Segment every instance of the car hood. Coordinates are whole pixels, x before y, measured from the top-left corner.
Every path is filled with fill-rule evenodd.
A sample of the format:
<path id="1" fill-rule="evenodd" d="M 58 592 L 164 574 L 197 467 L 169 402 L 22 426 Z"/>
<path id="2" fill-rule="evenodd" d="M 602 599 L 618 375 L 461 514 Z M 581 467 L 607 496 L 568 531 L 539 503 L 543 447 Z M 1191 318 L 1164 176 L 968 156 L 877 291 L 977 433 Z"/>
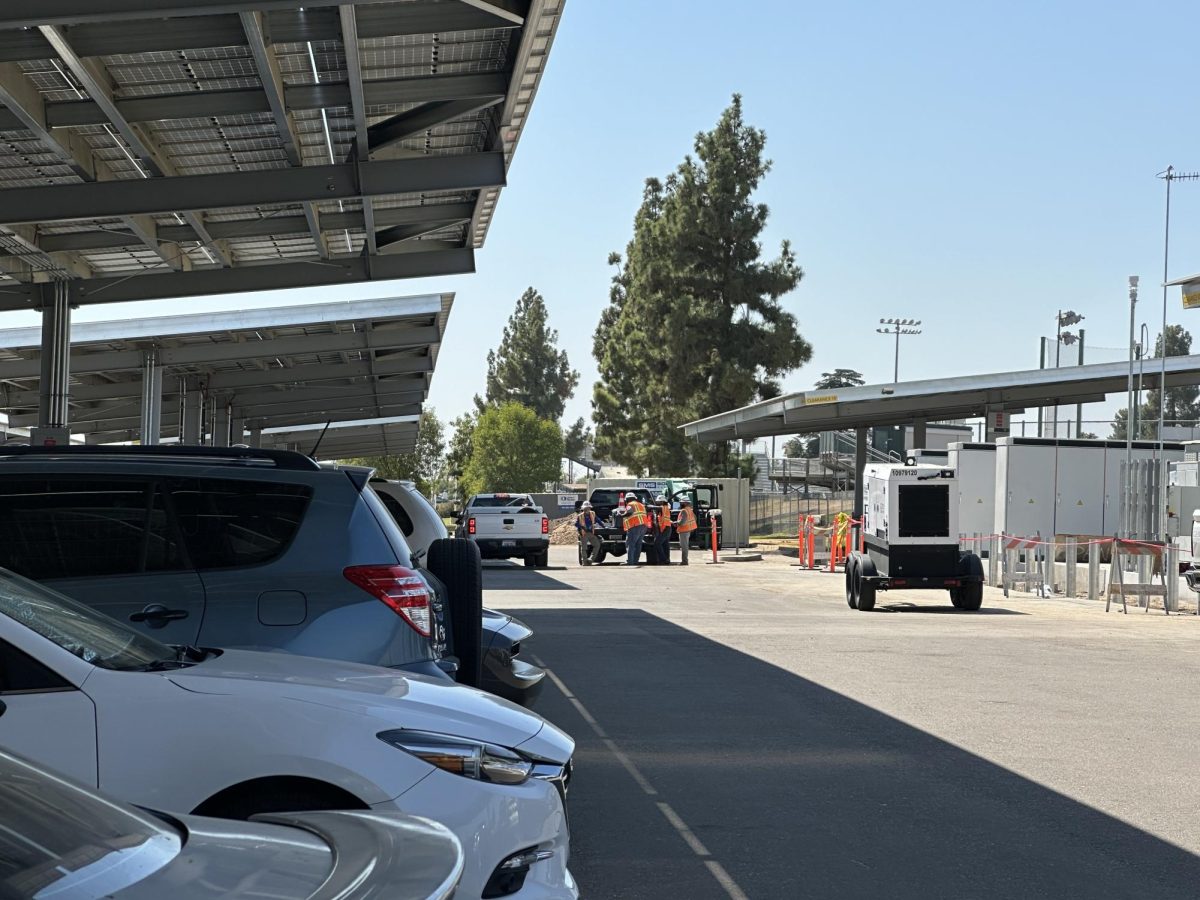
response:
<path id="1" fill-rule="evenodd" d="M 167 675 L 176 686 L 195 693 L 261 698 L 269 702 L 281 699 L 317 704 L 377 719 L 384 727 L 414 729 L 454 735 L 515 747 L 537 736 L 548 724 L 538 715 L 493 695 L 446 681 L 364 665 L 271 652 L 227 650 L 214 658 Z"/>

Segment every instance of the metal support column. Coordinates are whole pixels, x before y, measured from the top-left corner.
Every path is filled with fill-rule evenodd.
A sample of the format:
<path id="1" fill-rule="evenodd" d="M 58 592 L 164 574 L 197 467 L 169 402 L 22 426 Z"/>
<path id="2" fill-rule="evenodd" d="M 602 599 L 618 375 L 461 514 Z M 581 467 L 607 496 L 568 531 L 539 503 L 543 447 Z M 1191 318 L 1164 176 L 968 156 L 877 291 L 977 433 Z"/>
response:
<path id="1" fill-rule="evenodd" d="M 923 419 L 918 419 L 913 421 L 913 444 L 910 449 L 914 450 L 919 449 L 926 449 L 927 435 L 927 422 Z"/>
<path id="2" fill-rule="evenodd" d="M 231 404 L 224 398 L 216 398 L 214 403 L 215 409 L 214 425 L 212 439 L 212 445 L 216 447 L 228 447 L 230 443 Z"/>
<path id="3" fill-rule="evenodd" d="M 162 387 L 162 368 L 158 363 L 157 351 L 152 349 L 143 352 L 142 403 L 141 407 L 140 438 L 142 445 L 156 445 L 161 441 Z"/>
<path id="4" fill-rule="evenodd" d="M 253 427 L 249 429 L 249 433 L 247 442 L 251 448 L 260 448 L 262 445 L 262 428 L 261 427 Z"/>
<path id="5" fill-rule="evenodd" d="M 232 415 L 230 422 L 230 445 L 242 445 L 246 443 L 245 438 L 245 420 L 243 415 L 240 410 L 235 410 Z"/>
<path id="6" fill-rule="evenodd" d="M 853 511 L 853 519 L 861 521 L 863 516 L 864 474 L 867 457 L 867 442 L 868 428 L 859 426 L 855 431 L 855 473 Z M 861 531 L 863 526 L 859 525 L 856 530 Z M 855 541 L 855 546 L 858 547 L 859 541 Z"/>
<path id="7" fill-rule="evenodd" d="M 194 446 L 200 444 L 203 428 L 203 397 L 198 384 L 194 380 L 180 378 L 180 385 L 183 396 L 183 408 L 181 438 L 182 444 Z"/>
<path id="8" fill-rule="evenodd" d="M 40 388 L 38 427 L 31 443 L 69 443 L 68 418 L 70 363 L 70 321 L 69 284 L 65 280 L 41 285 L 43 302 L 42 315 Z"/>

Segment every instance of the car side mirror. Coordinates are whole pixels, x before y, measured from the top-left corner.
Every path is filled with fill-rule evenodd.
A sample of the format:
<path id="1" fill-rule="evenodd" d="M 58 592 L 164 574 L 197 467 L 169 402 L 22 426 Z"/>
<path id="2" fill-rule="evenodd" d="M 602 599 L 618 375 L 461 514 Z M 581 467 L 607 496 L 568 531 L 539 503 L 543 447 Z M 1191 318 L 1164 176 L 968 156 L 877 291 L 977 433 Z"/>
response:
<path id="1" fill-rule="evenodd" d="M 462 509 L 452 508 L 450 512 L 450 518 L 457 520 L 462 516 Z"/>

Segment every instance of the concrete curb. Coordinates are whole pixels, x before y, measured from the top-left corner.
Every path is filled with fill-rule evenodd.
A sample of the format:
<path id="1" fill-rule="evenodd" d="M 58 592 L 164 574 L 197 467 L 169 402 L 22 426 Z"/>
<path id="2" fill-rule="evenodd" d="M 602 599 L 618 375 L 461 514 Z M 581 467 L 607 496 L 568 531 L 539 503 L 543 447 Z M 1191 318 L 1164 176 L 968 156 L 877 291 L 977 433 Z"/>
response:
<path id="1" fill-rule="evenodd" d="M 762 561 L 762 552 L 746 552 L 737 555 L 731 554 L 720 554 L 719 559 L 723 562 L 739 562 Z"/>

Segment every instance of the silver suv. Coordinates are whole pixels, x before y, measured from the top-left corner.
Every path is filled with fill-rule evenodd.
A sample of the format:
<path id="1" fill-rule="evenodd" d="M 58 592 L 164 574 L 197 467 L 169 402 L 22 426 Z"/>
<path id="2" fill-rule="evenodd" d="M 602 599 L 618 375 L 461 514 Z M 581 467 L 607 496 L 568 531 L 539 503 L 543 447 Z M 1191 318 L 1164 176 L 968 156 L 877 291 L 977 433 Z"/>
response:
<path id="1" fill-rule="evenodd" d="M 447 678 L 446 622 L 454 612 L 441 609 L 436 580 L 415 567 L 402 534 L 361 472 L 325 470 L 303 455 L 277 450 L 165 446 L 151 447 L 0 447 L 0 566 L 45 583 L 169 644 L 276 648 L 303 655 L 341 659 Z"/>

